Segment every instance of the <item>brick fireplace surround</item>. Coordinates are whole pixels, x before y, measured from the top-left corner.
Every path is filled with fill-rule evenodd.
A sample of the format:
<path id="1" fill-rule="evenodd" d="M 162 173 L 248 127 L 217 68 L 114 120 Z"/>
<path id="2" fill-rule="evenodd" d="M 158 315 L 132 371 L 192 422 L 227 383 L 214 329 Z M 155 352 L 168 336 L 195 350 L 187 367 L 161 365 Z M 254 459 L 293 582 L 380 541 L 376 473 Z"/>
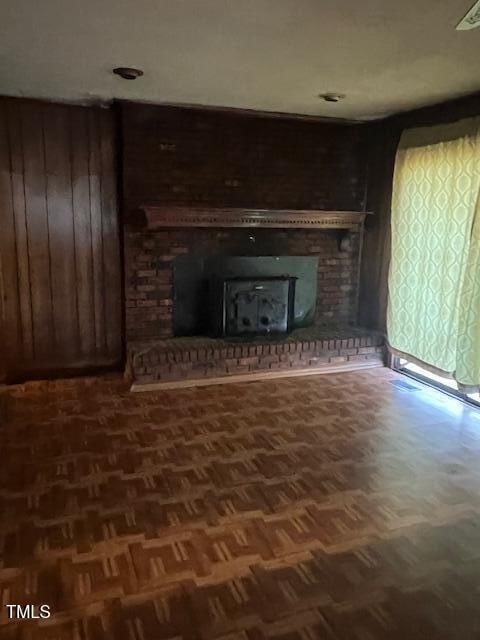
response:
<path id="1" fill-rule="evenodd" d="M 172 211 L 170 227 L 152 229 L 135 223 L 129 216 L 149 202 L 169 208 L 188 207 L 214 211 L 227 207 L 239 210 L 250 207 L 272 212 L 290 209 L 301 216 L 313 211 L 366 212 L 370 138 L 364 124 L 231 110 L 120 103 L 122 124 L 122 203 L 126 224 L 124 228 L 126 316 L 126 329 L 129 370 L 136 385 L 152 383 L 173 384 L 260 373 L 265 376 L 309 370 L 322 371 L 334 368 L 381 364 L 383 338 L 355 327 L 360 238 L 356 233 L 350 248 L 339 252 L 337 231 L 320 228 L 182 228 Z M 315 326 L 292 333 L 288 339 L 232 343 L 204 338 L 176 338 L 172 337 L 173 263 L 177 255 L 193 253 L 208 255 L 253 256 L 317 255 L 319 259 Z"/>
<path id="2" fill-rule="evenodd" d="M 376 366 L 383 364 L 383 336 L 355 327 L 359 266 L 359 234 L 351 234 L 352 242 L 340 251 L 338 232 L 318 229 L 247 229 L 187 228 L 152 230 L 127 227 L 125 237 L 126 275 L 126 326 L 128 357 L 128 372 L 136 389 L 147 388 L 151 385 L 174 386 L 205 383 L 225 378 L 290 375 L 300 372 L 316 372 Z M 173 337 L 173 262 L 178 255 L 195 254 L 204 255 L 255 256 L 283 255 L 318 256 L 317 295 L 314 326 L 297 330 L 287 337 L 255 339 L 248 342 L 230 341 L 205 337 Z"/>

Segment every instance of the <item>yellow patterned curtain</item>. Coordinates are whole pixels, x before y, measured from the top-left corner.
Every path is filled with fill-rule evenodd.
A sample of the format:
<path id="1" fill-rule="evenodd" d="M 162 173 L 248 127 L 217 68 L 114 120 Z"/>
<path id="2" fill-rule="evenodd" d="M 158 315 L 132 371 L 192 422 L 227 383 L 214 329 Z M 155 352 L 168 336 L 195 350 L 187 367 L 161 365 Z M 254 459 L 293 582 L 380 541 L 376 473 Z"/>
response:
<path id="1" fill-rule="evenodd" d="M 454 376 L 461 385 L 475 387 L 480 384 L 480 118 L 472 118 L 448 125 L 406 131 L 402 136 L 396 158 L 392 199 L 392 251 L 389 275 L 389 299 L 387 319 L 388 341 L 393 352 L 447 375 Z"/>

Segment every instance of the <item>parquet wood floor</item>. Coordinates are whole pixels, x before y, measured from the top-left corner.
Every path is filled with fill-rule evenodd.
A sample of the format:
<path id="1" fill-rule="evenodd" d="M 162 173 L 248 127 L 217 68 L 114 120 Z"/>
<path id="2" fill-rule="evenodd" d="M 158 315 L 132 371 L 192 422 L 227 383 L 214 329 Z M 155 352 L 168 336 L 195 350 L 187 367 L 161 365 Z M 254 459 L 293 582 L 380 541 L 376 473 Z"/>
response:
<path id="1" fill-rule="evenodd" d="M 8 391 L 1 425 L 0 506 L 0 598 L 3 604 L 49 604 L 53 615 L 49 620 L 9 621 L 4 607 L 0 612 L 0 638 L 30 640 L 447 640 L 480 639 L 480 413 L 433 390 L 402 391 L 391 383 L 401 377 L 384 368 L 363 372 L 131 395 L 120 378 L 31 384 Z"/>

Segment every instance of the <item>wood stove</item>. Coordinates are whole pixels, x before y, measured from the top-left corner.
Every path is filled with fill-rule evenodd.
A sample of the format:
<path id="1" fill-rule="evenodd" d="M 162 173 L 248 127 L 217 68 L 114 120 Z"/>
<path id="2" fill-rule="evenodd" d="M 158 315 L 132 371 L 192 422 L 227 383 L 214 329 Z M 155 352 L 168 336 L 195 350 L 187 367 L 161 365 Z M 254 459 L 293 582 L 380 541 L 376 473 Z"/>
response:
<path id="1" fill-rule="evenodd" d="M 242 277 L 213 279 L 210 287 L 211 295 L 211 309 L 213 313 L 212 324 L 216 335 L 233 337 L 289 333 L 293 327 L 295 287 L 296 278 L 289 276 L 254 277 Z"/>

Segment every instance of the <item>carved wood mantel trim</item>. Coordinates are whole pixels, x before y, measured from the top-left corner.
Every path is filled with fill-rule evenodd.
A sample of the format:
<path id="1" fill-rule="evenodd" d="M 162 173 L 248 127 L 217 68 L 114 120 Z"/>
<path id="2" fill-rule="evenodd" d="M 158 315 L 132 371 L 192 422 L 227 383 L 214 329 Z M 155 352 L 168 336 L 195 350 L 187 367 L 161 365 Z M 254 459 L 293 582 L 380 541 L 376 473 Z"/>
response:
<path id="1" fill-rule="evenodd" d="M 151 230 L 166 228 L 204 227 L 229 228 L 266 228 L 321 229 L 348 230 L 356 232 L 361 231 L 367 212 L 347 211 L 301 210 L 293 210 L 279 209 L 271 210 L 236 208 L 214 208 L 174 207 L 158 205 L 144 205 L 130 218 L 130 222 Z"/>

